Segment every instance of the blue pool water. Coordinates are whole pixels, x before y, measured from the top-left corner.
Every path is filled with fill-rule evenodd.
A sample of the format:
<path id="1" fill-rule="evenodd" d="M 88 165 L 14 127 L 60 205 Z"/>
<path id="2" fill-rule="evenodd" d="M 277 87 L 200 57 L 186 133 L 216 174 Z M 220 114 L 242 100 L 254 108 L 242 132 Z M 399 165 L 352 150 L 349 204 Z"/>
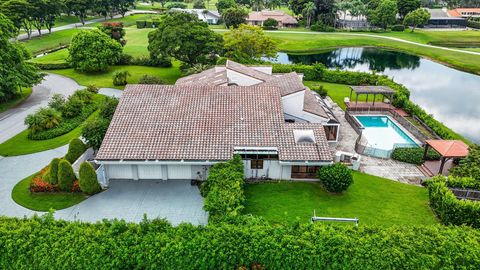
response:
<path id="1" fill-rule="evenodd" d="M 417 146 L 414 140 L 411 138 L 401 129 L 387 116 L 355 116 L 360 123 L 364 126 L 363 134 L 367 140 L 369 146 L 379 149 L 384 150 L 392 150 L 395 144 L 402 144 L 406 145 Z"/>

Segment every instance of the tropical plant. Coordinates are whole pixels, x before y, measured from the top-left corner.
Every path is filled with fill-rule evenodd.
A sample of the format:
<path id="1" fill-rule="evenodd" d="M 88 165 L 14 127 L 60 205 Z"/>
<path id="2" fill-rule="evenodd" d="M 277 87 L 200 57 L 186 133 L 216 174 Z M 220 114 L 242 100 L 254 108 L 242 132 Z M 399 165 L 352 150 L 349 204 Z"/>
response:
<path id="1" fill-rule="evenodd" d="M 64 95 L 57 93 L 55 93 L 50 99 L 48 103 L 48 105 L 49 107 L 58 111 L 62 111 L 64 106 L 66 102 Z"/>
<path id="2" fill-rule="evenodd" d="M 79 172 L 79 184 L 81 191 L 87 194 L 92 195 L 97 193 L 101 191 L 101 188 L 98 182 L 96 172 L 92 165 L 88 162 L 84 162 L 80 165 Z"/>
<path id="3" fill-rule="evenodd" d="M 63 107 L 62 110 L 62 116 L 66 118 L 73 118 L 81 114 L 84 103 L 83 104 L 82 100 L 77 96 L 72 95 L 68 97 L 67 101 Z"/>
<path id="4" fill-rule="evenodd" d="M 39 109 L 33 114 L 29 114 L 25 119 L 25 123 L 28 127 L 30 133 L 36 133 L 44 130 L 53 128 L 60 124 L 61 118 L 61 114 L 57 111 L 54 108 L 43 107 Z"/>
<path id="5" fill-rule="evenodd" d="M 353 184 L 353 177 L 350 169 L 341 163 L 336 163 L 332 165 L 320 167 L 317 174 L 320 181 L 324 187 L 327 191 L 336 193 L 340 193 L 347 190 L 350 185 Z"/>
<path id="6" fill-rule="evenodd" d="M 312 25 L 312 21 L 314 20 L 316 12 L 316 7 L 314 3 L 312 2 L 308 2 L 305 6 L 302 12 L 303 15 L 306 21 L 306 22 L 305 26 L 308 28 Z M 342 3 L 344 2 L 339 2 Z"/>
<path id="7" fill-rule="evenodd" d="M 128 70 L 124 70 L 122 71 L 116 71 L 113 75 L 113 85 L 118 86 L 123 86 L 127 84 L 127 77 L 131 75 L 130 74 Z"/>

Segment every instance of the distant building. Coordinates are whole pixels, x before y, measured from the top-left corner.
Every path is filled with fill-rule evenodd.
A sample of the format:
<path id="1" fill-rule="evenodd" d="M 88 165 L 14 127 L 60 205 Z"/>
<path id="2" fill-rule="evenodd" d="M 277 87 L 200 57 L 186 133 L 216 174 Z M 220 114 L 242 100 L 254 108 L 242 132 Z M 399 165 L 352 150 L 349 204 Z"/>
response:
<path id="1" fill-rule="evenodd" d="M 189 13 L 192 14 L 197 15 L 198 19 L 199 19 L 210 24 L 218 24 L 221 16 L 220 16 L 219 12 L 215 10 L 197 9 L 188 9 L 172 8 L 171 10 Z"/>
<path id="2" fill-rule="evenodd" d="M 263 26 L 264 21 L 270 18 L 274 19 L 279 22 L 278 26 L 279 28 L 286 27 L 296 27 L 298 26 L 298 22 L 293 16 L 289 15 L 282 11 L 278 11 L 262 10 L 264 11 L 259 11 L 251 12 L 248 17 L 247 19 L 247 23 L 251 25 L 254 25 Z"/>
<path id="3" fill-rule="evenodd" d="M 450 16 L 449 11 L 448 12 L 446 8 L 442 9 L 427 9 L 431 16 L 430 20 L 428 22 L 424 27 L 425 28 L 466 28 L 467 26 L 467 19 L 460 17 L 454 17 Z"/>
<path id="4" fill-rule="evenodd" d="M 455 8 L 457 9 L 449 10 L 448 9 L 448 13 L 449 17 L 464 18 L 468 19 L 469 18 L 480 18 L 480 8 Z"/>

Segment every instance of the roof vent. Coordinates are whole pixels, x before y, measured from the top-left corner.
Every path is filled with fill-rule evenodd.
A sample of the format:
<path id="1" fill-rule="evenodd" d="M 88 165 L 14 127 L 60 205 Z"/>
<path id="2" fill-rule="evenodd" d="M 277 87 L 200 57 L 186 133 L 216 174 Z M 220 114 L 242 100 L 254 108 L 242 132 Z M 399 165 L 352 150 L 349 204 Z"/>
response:
<path id="1" fill-rule="evenodd" d="M 293 133 L 294 133 L 295 143 L 299 144 L 306 143 L 316 143 L 315 138 L 313 130 L 294 130 Z"/>
<path id="2" fill-rule="evenodd" d="M 227 86 L 238 86 L 238 84 L 234 82 L 230 82 L 232 83 L 228 83 Z"/>

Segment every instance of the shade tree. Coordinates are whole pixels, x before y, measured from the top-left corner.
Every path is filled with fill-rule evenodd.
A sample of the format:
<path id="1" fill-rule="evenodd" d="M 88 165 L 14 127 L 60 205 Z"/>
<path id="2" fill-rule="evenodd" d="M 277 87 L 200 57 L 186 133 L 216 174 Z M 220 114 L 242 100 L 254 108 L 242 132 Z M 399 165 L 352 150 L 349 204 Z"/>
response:
<path id="1" fill-rule="evenodd" d="M 419 8 L 407 14 L 404 19 L 404 24 L 411 27 L 411 32 L 415 32 L 414 31 L 418 25 L 425 25 L 429 20 L 431 15 L 428 11 L 422 8 Z"/>
<path id="2" fill-rule="evenodd" d="M 224 43 L 225 55 L 229 58 L 242 63 L 251 63 L 257 61 L 262 57 L 275 57 L 278 51 L 276 44 L 272 38 L 266 35 L 264 31 L 259 26 L 240 25 L 238 29 L 234 29 L 224 34 Z"/>
<path id="3" fill-rule="evenodd" d="M 248 10 L 247 12 L 244 8 L 237 6 L 226 9 L 222 14 L 222 18 L 227 28 L 233 27 L 234 28 L 238 28 L 240 24 L 244 24 L 246 23 L 246 19 L 248 15 Z"/>

